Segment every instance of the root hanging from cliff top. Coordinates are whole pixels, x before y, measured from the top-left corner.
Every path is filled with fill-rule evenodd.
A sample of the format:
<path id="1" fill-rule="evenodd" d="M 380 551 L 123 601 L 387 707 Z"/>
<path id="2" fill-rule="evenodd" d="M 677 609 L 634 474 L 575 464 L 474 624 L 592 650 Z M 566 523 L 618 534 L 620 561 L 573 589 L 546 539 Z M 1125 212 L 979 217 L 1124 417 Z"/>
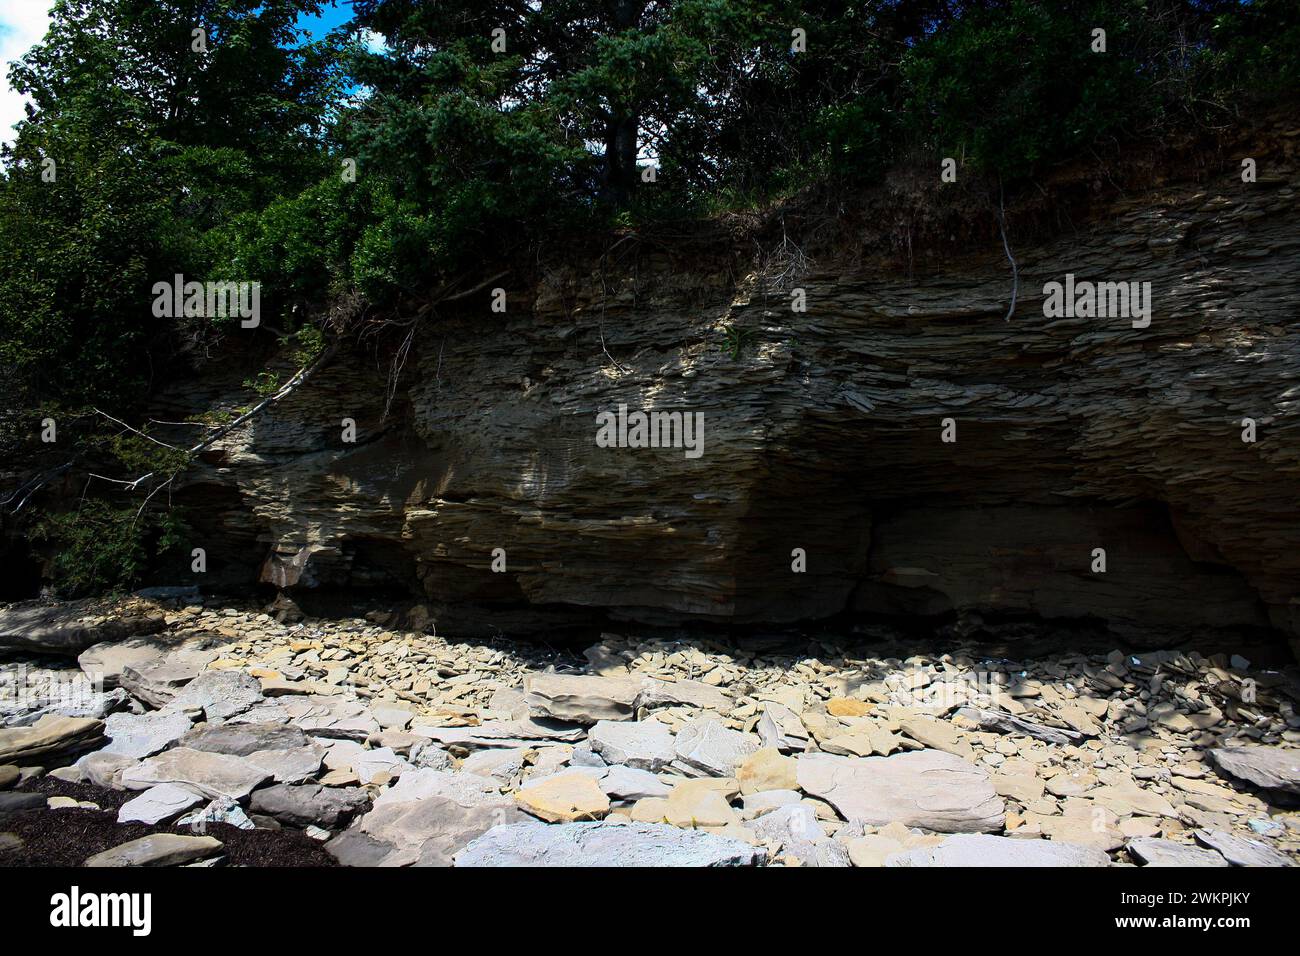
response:
<path id="1" fill-rule="evenodd" d="M 1010 249 L 1006 233 L 1002 185 L 999 179 L 999 192 L 998 223 L 1004 251 L 1011 265 L 1013 283 L 1010 304 L 1004 321 L 1009 322 L 1015 310 L 1018 294 L 1018 267 Z"/>
<path id="2" fill-rule="evenodd" d="M 779 245 L 769 253 L 760 249 L 758 273 L 766 293 L 776 292 L 781 293 L 792 287 L 812 269 L 813 263 L 801 247 L 790 239 L 782 221 L 782 239 Z"/>

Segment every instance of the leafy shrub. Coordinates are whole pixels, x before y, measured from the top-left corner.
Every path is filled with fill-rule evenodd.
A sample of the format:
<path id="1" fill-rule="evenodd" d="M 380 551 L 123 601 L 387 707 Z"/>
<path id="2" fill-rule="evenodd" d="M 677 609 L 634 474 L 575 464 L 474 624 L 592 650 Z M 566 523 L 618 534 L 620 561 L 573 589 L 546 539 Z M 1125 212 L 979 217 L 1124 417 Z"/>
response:
<path id="1" fill-rule="evenodd" d="M 77 510 L 47 515 L 32 529 L 31 540 L 50 544 L 54 552 L 49 571 L 56 592 L 65 597 L 126 591 L 137 582 L 152 558 L 177 549 L 184 541 L 189 529 L 177 511 L 140 511 L 140 505 L 113 506 L 100 499 L 86 499 Z"/>
<path id="2" fill-rule="evenodd" d="M 1137 122 L 1152 123 L 1162 107 L 1153 94 L 1148 50 L 1134 43 L 1134 18 L 1140 18 L 1146 5 L 1123 0 L 1078 3 L 1073 0 L 1014 0 L 969 12 L 915 46 L 903 60 L 906 121 L 912 133 L 927 147 L 947 156 L 962 156 L 977 168 L 1015 179 L 1027 177 L 1047 162 L 1062 160 L 1105 137 L 1137 132 Z M 1106 53 L 1090 50 L 1092 28 L 1106 29 Z"/>

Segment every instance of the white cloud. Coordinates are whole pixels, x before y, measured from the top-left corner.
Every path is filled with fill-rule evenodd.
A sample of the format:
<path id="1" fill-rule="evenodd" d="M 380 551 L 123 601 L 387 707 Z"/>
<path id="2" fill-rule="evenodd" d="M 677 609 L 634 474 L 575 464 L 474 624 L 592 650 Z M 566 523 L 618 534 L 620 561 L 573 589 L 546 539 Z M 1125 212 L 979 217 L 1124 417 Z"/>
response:
<path id="1" fill-rule="evenodd" d="M 13 125 L 23 118 L 25 98 L 10 88 L 7 75 L 9 63 L 21 57 L 32 46 L 43 38 L 49 23 L 49 10 L 53 0 L 0 0 L 0 86 L 0 141 L 9 142 L 13 139 Z"/>

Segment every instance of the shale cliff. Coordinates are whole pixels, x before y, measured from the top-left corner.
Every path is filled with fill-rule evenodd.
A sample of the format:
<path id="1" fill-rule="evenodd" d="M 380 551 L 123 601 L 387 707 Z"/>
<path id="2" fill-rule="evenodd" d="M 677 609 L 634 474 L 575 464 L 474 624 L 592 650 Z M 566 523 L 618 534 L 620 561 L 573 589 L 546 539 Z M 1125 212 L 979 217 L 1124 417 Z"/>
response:
<path id="1" fill-rule="evenodd" d="M 1169 641 L 1214 630 L 1300 628 L 1300 215 L 1295 131 L 1281 134 L 1254 183 L 1243 183 L 1237 159 L 1136 192 L 1115 190 L 1080 220 L 1026 243 L 1009 229 L 1018 272 L 1017 307 L 1006 319 L 1013 279 L 998 235 L 910 270 L 889 256 L 803 256 L 789 243 L 759 258 L 745 248 L 693 252 L 630 239 L 606 256 L 550 266 L 537 284 L 507 287 L 506 312 L 491 312 L 489 291 L 422 322 L 389 404 L 389 355 L 345 354 L 293 395 L 222 442 L 177 490 L 210 554 L 206 584 L 270 584 L 297 595 L 379 587 L 413 595 L 435 626 L 525 628 L 594 620 L 780 622 L 853 614 L 941 615 L 961 610 L 1096 621 L 1140 641 Z M 690 458 L 682 448 L 600 448 L 597 416 L 620 408 L 703 413 L 703 454 Z M 1044 317 L 1044 284 L 1076 280 L 1151 283 L 1151 324 L 1139 329 L 1128 316 Z M 166 405 L 178 413 L 247 402 L 235 371 L 174 391 Z M 792 290 L 804 289 L 807 311 L 792 310 Z M 343 441 L 343 419 L 356 421 L 356 442 Z"/>

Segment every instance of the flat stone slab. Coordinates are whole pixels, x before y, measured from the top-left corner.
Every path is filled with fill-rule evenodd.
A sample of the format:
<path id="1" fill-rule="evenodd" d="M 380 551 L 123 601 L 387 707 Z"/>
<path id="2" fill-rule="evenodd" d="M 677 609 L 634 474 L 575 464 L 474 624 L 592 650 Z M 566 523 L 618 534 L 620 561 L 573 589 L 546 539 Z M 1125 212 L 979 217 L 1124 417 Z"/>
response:
<path id="1" fill-rule="evenodd" d="M 526 701 L 533 715 L 589 724 L 593 724 L 601 720 L 630 720 L 633 716 L 635 702 L 642 689 L 642 680 L 629 677 L 607 677 L 583 675 L 533 674 L 525 679 Z"/>
<path id="2" fill-rule="evenodd" d="M 0 792 L 0 823 L 2 823 L 8 815 L 38 809 L 44 809 L 47 805 L 47 799 L 43 794 L 14 791 Z"/>
<path id="3" fill-rule="evenodd" d="M 270 773 L 276 783 L 300 783 L 313 777 L 320 771 L 325 751 L 323 747 L 312 744 L 306 746 L 290 749 L 256 751 L 246 756 L 249 763 Z"/>
<path id="4" fill-rule="evenodd" d="M 596 723 L 588 733 L 588 742 L 592 750 L 600 755 L 608 764 L 618 764 L 637 769 L 656 772 L 668 766 L 675 758 L 674 735 L 667 725 L 657 720 L 635 721 L 611 721 L 603 720 Z"/>
<path id="5" fill-rule="evenodd" d="M 688 830 L 662 824 L 592 822 L 588 823 L 548 824 L 530 823 L 495 826 L 455 855 L 454 865 L 458 867 L 607 867 L 686 867 L 758 865 L 766 860 L 766 850 L 739 841 L 698 830 Z"/>
<path id="6" fill-rule="evenodd" d="M 984 834 L 963 833 L 949 836 L 936 846 L 914 848 L 891 854 L 885 860 L 885 867 L 1103 867 L 1111 865 L 1110 858 L 1100 849 L 1067 842 L 1014 838 Z"/>
<path id="7" fill-rule="evenodd" d="M 244 799 L 258 786 L 271 779 L 271 773 L 253 764 L 244 758 L 178 747 L 142 761 L 138 765 L 122 770 L 120 778 L 123 787 L 134 790 L 145 789 L 158 784 L 171 783 L 188 787 L 210 798 L 225 797 L 238 801 Z"/>
<path id="8" fill-rule="evenodd" d="M 184 736 L 191 728 L 191 722 L 184 713 L 155 711 L 143 714 L 117 713 L 109 715 L 105 722 L 105 733 L 111 741 L 100 751 L 138 758 L 148 757 L 163 750 Z"/>
<path id="9" fill-rule="evenodd" d="M 573 742 L 582 740 L 586 732 L 584 728 L 566 725 L 547 719 L 524 718 L 518 720 L 488 721 L 476 727 L 440 727 L 418 724 L 412 726 L 411 731 L 445 745 L 459 745 L 473 748 L 484 747 L 499 747 L 514 748 L 546 743 Z"/>
<path id="10" fill-rule="evenodd" d="M 665 823 L 682 828 L 723 827 L 741 822 L 740 815 L 729 805 L 728 794 L 734 790 L 734 780 L 707 777 L 695 779 L 680 780 L 665 799 L 647 798 L 640 801 L 632 808 L 632 820 L 644 823 Z"/>
<path id="11" fill-rule="evenodd" d="M 199 728 L 187 733 L 180 741 L 180 745 L 191 749 L 237 756 L 247 756 L 257 751 L 288 750 L 306 747 L 311 740 L 302 729 L 293 725 L 273 723 L 247 723 L 241 722 Z"/>
<path id="12" fill-rule="evenodd" d="M 1289 858 L 1262 840 L 1238 836 L 1220 831 L 1209 831 L 1201 829 L 1194 832 L 1195 839 L 1204 846 L 1219 852 L 1233 866 L 1290 867 L 1295 865 Z"/>
<path id="13" fill-rule="evenodd" d="M 566 822 L 599 819 L 610 810 L 610 800 L 590 774 L 582 772 L 585 768 L 577 768 L 548 776 L 519 790 L 514 796 L 522 809 L 548 822 Z"/>
<path id="14" fill-rule="evenodd" d="M 100 719 L 69 717 L 47 714 L 29 726 L 0 729 L 0 764 L 13 764 L 21 766 L 37 764 L 46 758 L 76 753 L 96 747 L 103 739 L 104 722 Z"/>
<path id="15" fill-rule="evenodd" d="M 325 844 L 325 850 L 345 865 L 384 866 L 450 866 L 452 856 L 472 840 L 500 823 L 522 822 L 529 818 L 510 798 L 496 793 L 467 793 L 467 801 L 431 793 L 418 799 L 381 804 L 382 799 L 350 829 Z M 480 782 L 486 779 L 467 774 Z"/>
<path id="16" fill-rule="evenodd" d="M 204 797 L 190 789 L 173 784 L 160 784 L 145 791 L 120 807 L 117 818 L 119 823 L 136 822 L 155 824 L 179 815 L 188 809 L 204 801 Z"/>
<path id="17" fill-rule="evenodd" d="M 206 666 L 218 656 L 217 650 L 194 650 L 175 651 L 155 660 L 124 664 L 119 679 L 120 686 L 140 700 L 156 708 L 165 707 L 185 685 L 197 678 Z"/>
<path id="18" fill-rule="evenodd" d="M 90 857 L 83 864 L 87 867 L 173 866 L 210 856 L 222 849 L 223 843 L 211 837 L 158 833 L 139 838 Z"/>
<path id="19" fill-rule="evenodd" d="M 360 742 L 381 730 L 380 726 L 370 713 L 368 706 L 360 701 L 336 696 L 313 695 L 280 698 L 278 704 L 288 716 L 291 723 L 313 736 L 352 740 Z"/>
<path id="20" fill-rule="evenodd" d="M 1163 796 L 1155 791 L 1142 788 L 1133 781 L 1118 785 L 1104 785 L 1095 787 L 1087 791 L 1087 797 L 1095 803 L 1107 808 L 1119 816 L 1138 815 L 1159 817 L 1164 816 L 1174 817 L 1177 812 L 1170 802 Z"/>
<path id="21" fill-rule="evenodd" d="M 512 801 L 500 793 L 498 782 L 491 778 L 475 774 L 455 773 L 426 768 L 419 768 L 404 773 L 397 782 L 381 793 L 375 800 L 376 808 L 402 803 L 415 802 L 434 796 L 444 797 L 466 806 L 507 806 L 513 808 Z"/>
<path id="22" fill-rule="evenodd" d="M 102 681 L 104 689 L 112 689 L 119 686 L 124 669 L 128 666 L 147 667 L 162 660 L 167 653 L 167 647 L 154 638 L 138 637 L 116 642 L 100 642 L 89 647 L 78 656 L 78 664 L 89 679 Z"/>
<path id="23" fill-rule="evenodd" d="M 154 633 L 162 629 L 165 623 L 163 614 L 155 609 L 114 607 L 91 599 L 54 605 L 24 604 L 0 610 L 0 647 L 22 651 L 75 656 L 98 642 L 120 640 L 134 635 Z"/>
<path id="24" fill-rule="evenodd" d="M 110 754 L 103 751 L 98 751 L 84 755 L 74 764 L 81 772 L 84 780 L 95 785 L 111 789 L 121 790 L 119 771 L 138 763 L 138 759 L 116 754 Z"/>
<path id="25" fill-rule="evenodd" d="M 919 715 L 912 715 L 899 720 L 899 732 L 926 747 L 949 753 L 967 760 L 974 760 L 974 755 L 972 749 L 965 739 L 965 735 L 947 721 Z"/>
<path id="26" fill-rule="evenodd" d="M 737 767 L 736 778 L 742 794 L 748 794 L 769 790 L 794 790 L 797 786 L 797 763 L 793 758 L 782 755 L 776 748 L 763 747 L 748 757 Z"/>
<path id="27" fill-rule="evenodd" d="M 762 747 L 762 741 L 757 735 L 744 733 L 728 728 L 717 717 L 706 717 L 693 720 L 686 724 L 676 736 L 674 746 L 676 757 L 684 763 L 712 776 L 733 777 L 746 758 L 755 753 Z"/>
<path id="28" fill-rule="evenodd" d="M 802 799 L 802 794 L 795 790 L 768 790 L 742 796 L 742 807 L 746 814 L 756 816 L 779 807 L 799 803 Z"/>
<path id="29" fill-rule="evenodd" d="M 1279 790 L 1293 795 L 1300 794 L 1300 749 L 1262 746 L 1214 748 L 1207 753 L 1208 759 L 1222 771 L 1231 776 L 1248 782 L 1262 788 Z"/>
<path id="30" fill-rule="evenodd" d="M 721 713 L 730 709 L 733 703 L 732 697 L 722 689 L 699 681 L 687 680 L 666 681 L 648 677 L 643 680 L 641 688 L 634 702 L 634 708 L 679 705 L 689 706 Z"/>
<path id="31" fill-rule="evenodd" d="M 368 794 L 360 788 L 323 787 L 318 784 L 293 785 L 277 784 L 259 789 L 252 794 L 250 808 L 252 812 L 272 817 L 282 823 L 301 829 L 314 824 L 331 830 L 345 823 L 355 814 L 365 810 L 370 802 Z"/>
<path id="32" fill-rule="evenodd" d="M 653 773 L 627 766 L 618 765 L 609 768 L 596 780 L 603 792 L 613 799 L 622 800 L 637 800 L 645 798 L 666 798 L 672 789 L 665 784 Z M 599 772 L 600 768 L 589 768 Z"/>
<path id="33" fill-rule="evenodd" d="M 382 773 L 392 777 L 398 777 L 406 770 L 411 768 L 410 764 L 389 747 L 366 749 L 352 757 L 351 766 L 362 784 L 369 783 Z"/>
<path id="34" fill-rule="evenodd" d="M 496 748 L 478 750 L 466 757 L 460 768 L 462 773 L 471 773 L 494 778 L 502 782 L 508 782 L 521 774 L 529 759 L 539 751 L 528 747 Z"/>
<path id="35" fill-rule="evenodd" d="M 370 704 L 370 713 L 383 729 L 392 729 L 403 730 L 409 725 L 415 714 L 408 704 L 398 704 L 385 701 Z"/>
<path id="36" fill-rule="evenodd" d="M 930 749 L 879 757 L 845 757 L 822 754 L 802 754 L 797 757 L 797 784 L 805 793 L 827 800 L 847 819 L 880 826 L 897 821 L 909 827 L 920 827 L 942 833 L 997 832 L 1004 827 L 1004 802 L 997 795 L 988 774 L 976 765 L 950 754 Z"/>
<path id="37" fill-rule="evenodd" d="M 207 720 L 227 719 L 245 711 L 264 700 L 259 680 L 239 670 L 218 670 L 203 672 L 186 684 L 173 698 L 170 705 L 175 710 L 202 710 Z"/>
<path id="38" fill-rule="evenodd" d="M 1145 866 L 1160 867 L 1226 867 L 1230 864 L 1221 854 L 1214 850 L 1176 843 L 1167 839 L 1145 837 L 1130 840 L 1127 846 L 1128 853 L 1137 861 Z"/>

